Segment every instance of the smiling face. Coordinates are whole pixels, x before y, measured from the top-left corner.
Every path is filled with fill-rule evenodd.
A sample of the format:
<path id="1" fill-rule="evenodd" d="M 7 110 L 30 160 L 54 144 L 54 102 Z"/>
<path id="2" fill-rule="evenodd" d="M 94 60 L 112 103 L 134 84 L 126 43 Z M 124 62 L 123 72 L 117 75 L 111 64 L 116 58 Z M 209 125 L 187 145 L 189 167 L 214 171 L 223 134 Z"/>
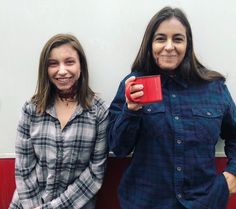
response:
<path id="1" fill-rule="evenodd" d="M 70 91 L 74 85 L 78 80 L 79 79 L 81 70 L 79 57 L 77 51 L 69 44 L 64 44 L 60 46 L 52 49 L 48 60 L 48 75 L 50 80 L 56 87 L 59 91 L 66 93 Z"/>
<path id="2" fill-rule="evenodd" d="M 186 29 L 182 23 L 177 19 L 177 18 L 173 17 L 170 19 L 164 20 L 159 26 L 156 31 L 153 38 L 152 45 L 152 51 L 153 57 L 156 63 L 161 69 L 166 70 L 173 70 L 177 68 L 184 58 L 186 52 L 187 44 Z"/>

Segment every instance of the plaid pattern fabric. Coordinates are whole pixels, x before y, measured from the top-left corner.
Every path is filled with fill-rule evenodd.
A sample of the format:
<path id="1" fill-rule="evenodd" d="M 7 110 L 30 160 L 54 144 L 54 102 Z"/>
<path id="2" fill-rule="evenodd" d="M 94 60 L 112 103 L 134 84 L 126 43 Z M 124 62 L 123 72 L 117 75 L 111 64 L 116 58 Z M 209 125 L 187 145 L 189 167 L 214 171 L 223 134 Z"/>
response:
<path id="1" fill-rule="evenodd" d="M 210 82 L 203 82 L 195 84 L 191 84 L 181 79 L 180 75 L 170 76 L 165 74 L 161 74 L 163 97 L 162 102 L 145 105 L 140 111 L 132 111 L 128 109 L 125 103 L 124 89 L 125 87 L 124 81 L 131 75 L 139 76 L 142 74 L 134 73 L 125 78 L 121 83 L 117 93 L 110 107 L 108 131 L 109 145 L 111 150 L 119 157 L 123 157 L 133 152 L 132 158 L 132 162 L 123 175 L 119 188 L 119 196 L 122 209 L 177 209 L 181 208 L 202 209 L 222 209 L 226 207 L 228 197 L 229 193 L 226 181 L 223 175 L 216 175 L 215 158 L 215 146 L 220 136 L 225 140 L 225 151 L 229 160 L 226 171 L 236 174 L 236 108 L 226 86 L 222 80 L 218 80 Z"/>
<path id="2" fill-rule="evenodd" d="M 78 105 L 76 110 L 65 127 L 61 129 L 59 121 L 57 118 L 54 106 L 48 108 L 44 114 L 40 115 L 36 113 L 35 105 L 29 102 L 24 105 L 17 131 L 16 148 L 16 165 L 15 169 L 17 190 L 14 195 L 10 208 L 18 208 L 31 209 L 39 206 L 44 209 L 57 208 L 57 209 L 66 208 L 94 208 L 94 197 L 101 186 L 103 178 L 108 150 L 107 148 L 106 133 L 108 111 L 104 102 L 95 96 L 91 109 L 84 109 Z"/>

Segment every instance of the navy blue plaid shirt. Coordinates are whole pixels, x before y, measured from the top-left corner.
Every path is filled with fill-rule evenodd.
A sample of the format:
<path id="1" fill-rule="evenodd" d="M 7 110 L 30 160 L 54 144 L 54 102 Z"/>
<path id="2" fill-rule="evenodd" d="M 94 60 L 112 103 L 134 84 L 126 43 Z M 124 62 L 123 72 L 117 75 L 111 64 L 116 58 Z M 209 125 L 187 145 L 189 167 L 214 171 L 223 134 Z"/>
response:
<path id="1" fill-rule="evenodd" d="M 140 111 L 132 111 L 127 108 L 124 92 L 125 86 L 124 82 L 131 75 L 138 76 L 142 74 L 129 74 L 121 83 L 117 93 L 110 107 L 110 115 L 108 129 L 109 146 L 116 156 L 123 157 L 128 155 L 133 152 L 131 163 L 123 175 L 119 188 L 119 194 L 120 204 L 122 209 L 178 209 L 182 208 L 201 209 L 222 209 L 226 207 L 229 194 L 227 183 L 223 174 L 217 175 L 215 163 L 215 146 L 220 136 L 225 141 L 225 152 L 228 158 L 228 163 L 225 170 L 236 175 L 236 107 L 224 82 L 220 80 L 195 84 L 191 84 L 182 79 L 179 75 L 173 76 L 161 75 L 163 98 L 162 102 L 146 105 Z"/>

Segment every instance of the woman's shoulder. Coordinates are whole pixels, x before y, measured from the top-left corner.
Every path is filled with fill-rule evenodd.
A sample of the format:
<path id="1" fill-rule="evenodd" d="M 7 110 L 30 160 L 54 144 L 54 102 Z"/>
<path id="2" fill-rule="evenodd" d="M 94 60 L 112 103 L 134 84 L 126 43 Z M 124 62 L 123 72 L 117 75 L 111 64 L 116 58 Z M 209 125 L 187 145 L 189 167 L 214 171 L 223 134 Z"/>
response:
<path id="1" fill-rule="evenodd" d="M 220 78 L 216 79 L 208 81 L 209 86 L 210 85 L 217 86 L 221 87 L 226 86 L 225 80 L 223 78 Z"/>
<path id="2" fill-rule="evenodd" d="M 93 107 L 97 109 L 101 109 L 102 111 L 106 111 L 108 109 L 108 105 L 107 107 L 105 100 L 101 98 L 98 94 L 95 94 L 92 101 L 92 109 Z"/>
<path id="3" fill-rule="evenodd" d="M 26 100 L 28 101 L 24 101 L 26 102 L 24 103 L 22 108 L 24 112 L 26 112 L 30 114 L 35 114 L 36 112 L 36 105 L 30 100 Z"/>
<path id="4" fill-rule="evenodd" d="M 35 117 L 39 116 L 36 110 L 36 105 L 34 104 L 29 100 L 25 101 L 25 102 L 22 107 L 21 110 L 20 119 L 21 117 L 24 121 L 25 119 L 26 118 L 27 118 L 31 120 L 34 118 L 37 118 Z"/>
<path id="5" fill-rule="evenodd" d="M 225 86 L 226 84 L 225 85 L 226 80 L 223 78 L 213 78 L 215 79 L 207 80 L 203 80 L 193 81 L 187 82 L 191 85 L 192 84 L 199 86 L 205 85 L 208 86 L 215 86 L 213 85 L 218 86 Z"/>
<path id="6" fill-rule="evenodd" d="M 104 100 L 99 96 L 96 94 L 95 94 L 92 101 L 90 108 L 86 111 L 87 113 L 93 115 L 96 119 L 97 120 L 99 121 L 105 119 L 103 118 L 107 118 L 108 114 L 108 106 L 106 104 L 105 100 Z"/>
<path id="7" fill-rule="evenodd" d="M 221 93 L 225 92 L 226 89 L 227 91 L 227 86 L 225 80 L 220 78 L 216 79 L 206 81 L 202 81 L 194 84 L 195 88 L 198 88 L 202 90 L 202 89 L 206 89 L 206 91 L 210 90 L 211 91 Z"/>
<path id="8" fill-rule="evenodd" d="M 130 77 L 133 76 L 137 77 L 142 76 L 144 76 L 144 73 L 140 72 L 132 72 L 130 73 L 124 77 L 122 81 L 124 81 Z"/>

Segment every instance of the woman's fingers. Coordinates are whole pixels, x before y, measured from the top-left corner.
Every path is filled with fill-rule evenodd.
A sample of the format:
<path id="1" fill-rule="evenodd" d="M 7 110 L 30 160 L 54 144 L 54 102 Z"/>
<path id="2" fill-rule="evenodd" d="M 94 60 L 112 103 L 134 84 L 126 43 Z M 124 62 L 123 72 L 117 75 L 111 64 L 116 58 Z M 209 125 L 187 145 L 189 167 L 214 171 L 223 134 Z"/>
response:
<path id="1" fill-rule="evenodd" d="M 229 189 L 230 194 L 232 194 L 236 193 L 236 176 L 228 172 L 223 172 L 224 175 L 226 179 Z"/>
<path id="2" fill-rule="evenodd" d="M 134 101 L 143 95 L 144 94 L 142 90 L 143 89 L 143 85 L 141 84 L 134 84 L 130 86 L 130 96 L 132 100 L 133 101 L 129 100 L 126 96 L 126 101 L 128 109 L 136 111 L 142 108 L 142 105 Z M 135 81 L 135 76 L 132 76 L 125 81 L 125 85 L 127 85 L 131 82 Z"/>
<path id="3" fill-rule="evenodd" d="M 130 82 L 134 81 L 136 78 L 135 76 L 133 76 L 129 77 L 125 82 L 125 86 L 126 85 Z"/>

